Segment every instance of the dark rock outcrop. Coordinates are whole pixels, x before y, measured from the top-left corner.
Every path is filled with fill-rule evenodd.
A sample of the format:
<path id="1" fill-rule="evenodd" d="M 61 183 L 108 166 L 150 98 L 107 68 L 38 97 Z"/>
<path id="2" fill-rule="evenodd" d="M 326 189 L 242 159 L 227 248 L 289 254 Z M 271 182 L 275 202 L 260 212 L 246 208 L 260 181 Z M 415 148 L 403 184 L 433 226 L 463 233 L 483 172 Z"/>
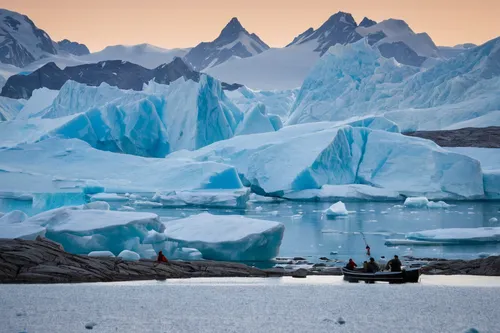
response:
<path id="1" fill-rule="evenodd" d="M 485 258 L 466 261 L 464 260 L 443 260 L 432 262 L 421 268 L 422 274 L 435 275 L 472 275 L 495 276 L 500 276 L 500 256 L 492 256 Z"/>
<path id="2" fill-rule="evenodd" d="M 471 147 L 494 148 L 500 148 L 500 127 L 493 127 L 479 128 L 465 128 L 454 130 L 423 131 L 403 133 L 409 136 L 418 137 L 431 140 L 440 146 L 445 147 Z"/>
<path id="3" fill-rule="evenodd" d="M 256 277 L 283 276 L 278 272 L 266 271 L 250 267 L 243 264 L 211 261 L 171 261 L 167 264 L 143 259 L 134 262 L 124 261 L 119 258 L 101 258 L 75 255 L 65 252 L 61 245 L 40 237 L 35 241 L 15 239 L 0 239 L 0 283 L 66 283 L 150 280 L 154 279 L 161 280 L 173 278 L 210 277 Z"/>
<path id="4" fill-rule="evenodd" d="M 90 54 L 90 52 L 86 45 L 78 43 L 79 42 L 73 42 L 67 39 L 57 42 L 58 46 L 59 46 L 59 50 L 62 50 L 74 55 L 80 56 Z"/>
<path id="5" fill-rule="evenodd" d="M 148 69 L 136 64 L 120 60 L 104 61 L 93 64 L 87 64 L 61 69 L 53 62 L 47 64 L 28 75 L 19 74 L 10 77 L 3 87 L 0 95 L 17 99 L 22 98 L 27 99 L 31 97 L 33 90 L 44 87 L 54 90 L 58 90 L 63 86 L 66 81 L 71 80 L 91 86 L 98 86 L 104 82 L 110 85 L 123 89 L 142 90 L 144 84 L 152 80 L 158 83 L 164 84 L 168 84 L 176 80 L 181 77 L 198 82 L 201 74 L 193 70 L 180 58 L 176 58 L 170 63 L 161 65 L 153 69 Z M 222 86 L 229 90 L 237 89 L 241 86 L 236 84 L 228 85 L 223 83 Z"/>
<path id="6" fill-rule="evenodd" d="M 412 66 L 419 67 L 428 59 L 425 57 L 419 56 L 416 52 L 403 42 L 399 42 L 387 43 L 379 44 L 378 48 L 382 56 L 386 58 L 393 58 L 400 63 Z"/>

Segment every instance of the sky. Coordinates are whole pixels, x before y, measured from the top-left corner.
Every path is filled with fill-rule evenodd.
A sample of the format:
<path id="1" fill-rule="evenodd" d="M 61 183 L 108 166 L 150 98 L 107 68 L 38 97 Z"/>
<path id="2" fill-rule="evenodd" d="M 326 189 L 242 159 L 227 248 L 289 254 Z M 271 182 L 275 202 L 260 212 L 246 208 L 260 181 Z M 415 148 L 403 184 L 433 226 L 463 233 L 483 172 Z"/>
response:
<path id="1" fill-rule="evenodd" d="M 449 46 L 469 42 L 481 44 L 500 35 L 500 0 L 377 0 L 352 0 L 348 1 L 322 0 L 140 0 L 0 0 L 0 7 L 19 12 L 29 16 L 39 28 L 43 29 L 56 41 L 66 38 L 86 44 L 92 52 L 98 51 L 109 45 L 124 44 L 129 45 L 147 43 L 166 48 L 191 47 L 202 41 L 210 41 L 216 38 L 222 29 L 232 17 L 238 17 L 243 26 L 250 32 L 256 33 L 264 42 L 273 47 L 284 46 L 309 27 L 317 28 L 333 14 L 339 11 L 350 12 L 358 23 L 366 16 L 373 20 L 378 21 L 390 18 L 404 19 L 415 32 L 427 32 L 438 46 Z"/>

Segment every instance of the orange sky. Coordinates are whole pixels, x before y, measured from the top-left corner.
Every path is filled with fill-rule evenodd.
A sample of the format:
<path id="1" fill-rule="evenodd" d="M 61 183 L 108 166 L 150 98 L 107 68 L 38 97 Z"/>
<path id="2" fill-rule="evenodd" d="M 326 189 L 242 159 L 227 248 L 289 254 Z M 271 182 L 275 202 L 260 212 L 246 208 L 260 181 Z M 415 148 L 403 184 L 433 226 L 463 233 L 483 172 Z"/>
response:
<path id="1" fill-rule="evenodd" d="M 98 51 L 108 45 L 148 43 L 167 48 L 194 46 L 201 41 L 212 41 L 232 16 L 237 16 L 248 31 L 256 33 L 270 46 L 283 46 L 290 42 L 295 36 L 312 26 L 316 28 L 334 13 L 340 10 L 352 13 L 358 23 L 365 16 L 377 21 L 389 18 L 403 18 L 415 32 L 428 32 L 437 45 L 452 45 L 468 42 L 480 44 L 500 35 L 500 0 L 377 0 L 352 0 L 348 1 L 324 0 L 153 0 L 0 0 L 0 7 L 20 12 L 27 15 L 56 41 L 65 38 L 84 43 L 93 51 Z"/>

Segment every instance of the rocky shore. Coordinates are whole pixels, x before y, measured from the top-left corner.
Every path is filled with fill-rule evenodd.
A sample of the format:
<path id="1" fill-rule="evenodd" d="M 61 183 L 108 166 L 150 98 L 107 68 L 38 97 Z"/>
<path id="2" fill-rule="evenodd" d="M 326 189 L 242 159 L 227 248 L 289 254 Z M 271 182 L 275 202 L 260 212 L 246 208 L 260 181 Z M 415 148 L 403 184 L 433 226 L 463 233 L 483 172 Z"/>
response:
<path id="1" fill-rule="evenodd" d="M 304 278 L 310 275 L 342 275 L 340 268 L 332 267 L 318 267 L 311 269 L 300 268 L 294 271 L 289 271 L 278 268 L 263 270 L 237 263 L 204 260 L 200 261 L 171 261 L 167 264 L 145 259 L 137 261 L 125 261 L 120 258 L 103 258 L 75 255 L 65 252 L 61 245 L 44 238 L 38 237 L 35 241 L 16 239 L 0 239 L 0 283 L 68 283 L 91 282 L 107 282 L 149 280 L 163 280 L 173 278 L 213 277 L 270 277 L 291 276 L 299 278 Z M 500 276 L 500 255 L 486 258 L 467 261 L 457 260 L 419 259 L 428 263 L 421 268 L 422 274 L 437 275 L 473 275 Z"/>
<path id="2" fill-rule="evenodd" d="M 258 277 L 283 276 L 278 272 L 266 271 L 250 267 L 244 264 L 210 261 L 171 261 L 167 264 L 151 260 L 125 261 L 119 258 L 99 258 L 69 254 L 58 244 L 40 237 L 34 241 L 15 239 L 0 239 L 0 283 L 66 283 L 127 281 L 146 280 L 162 280 L 172 278 L 212 277 Z"/>
<path id="3" fill-rule="evenodd" d="M 418 137 L 431 140 L 442 147 L 471 147 L 494 148 L 500 148 L 500 127 L 493 127 L 479 128 L 465 128 L 454 130 L 421 131 L 404 133 L 405 135 L 410 136 Z"/>

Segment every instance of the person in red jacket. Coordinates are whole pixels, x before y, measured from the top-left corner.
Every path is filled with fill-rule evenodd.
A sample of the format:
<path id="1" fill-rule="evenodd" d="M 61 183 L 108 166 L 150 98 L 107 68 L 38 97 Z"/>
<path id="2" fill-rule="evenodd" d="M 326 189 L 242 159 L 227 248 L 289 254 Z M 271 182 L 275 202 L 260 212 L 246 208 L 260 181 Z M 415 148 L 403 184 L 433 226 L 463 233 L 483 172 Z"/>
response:
<path id="1" fill-rule="evenodd" d="M 350 270 L 354 270 L 357 265 L 352 259 L 349 259 L 348 263 L 346 264 L 345 268 Z"/>
<path id="2" fill-rule="evenodd" d="M 168 263 L 168 261 L 166 257 L 164 256 L 166 255 L 163 255 L 162 251 L 159 251 L 157 261 L 161 263 L 162 262 Z"/>

